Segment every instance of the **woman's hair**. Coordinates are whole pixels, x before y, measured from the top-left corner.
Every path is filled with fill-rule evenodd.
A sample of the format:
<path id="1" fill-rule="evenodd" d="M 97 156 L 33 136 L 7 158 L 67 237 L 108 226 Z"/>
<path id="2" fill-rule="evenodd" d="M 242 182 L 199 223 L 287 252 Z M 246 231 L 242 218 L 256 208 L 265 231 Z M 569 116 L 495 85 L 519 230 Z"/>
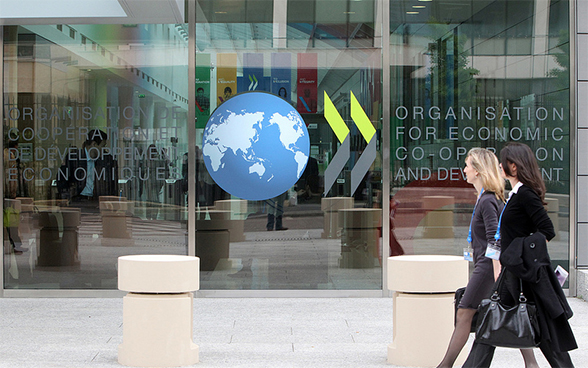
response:
<path id="1" fill-rule="evenodd" d="M 278 96 L 282 97 L 286 98 L 287 96 L 287 92 L 285 87 L 281 87 L 278 92 Z M 282 94 L 282 90 L 284 94 L 283 93 L 283 97 Z"/>
<path id="2" fill-rule="evenodd" d="M 506 175 L 516 177 L 520 182 L 534 190 L 541 200 L 545 204 L 544 200 L 546 188 L 540 172 L 538 164 L 531 149 L 527 145 L 516 142 L 510 142 L 500 151 L 500 157 L 503 169 Z M 511 174 L 508 164 L 516 164 L 516 175 Z"/>
<path id="3" fill-rule="evenodd" d="M 472 148 L 465 159 L 470 158 L 471 167 L 478 172 L 481 178 L 482 184 L 485 191 L 493 192 L 499 200 L 505 202 L 504 189 L 504 181 L 501 176 L 498 159 L 492 151 L 482 148 Z"/>

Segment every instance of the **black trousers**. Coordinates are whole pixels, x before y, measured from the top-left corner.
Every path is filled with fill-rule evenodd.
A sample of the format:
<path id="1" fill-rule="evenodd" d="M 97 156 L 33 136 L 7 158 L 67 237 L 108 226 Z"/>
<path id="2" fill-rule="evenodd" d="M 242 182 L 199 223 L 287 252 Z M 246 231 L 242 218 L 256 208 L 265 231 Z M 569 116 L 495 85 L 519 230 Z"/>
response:
<path id="1" fill-rule="evenodd" d="M 489 368 L 493 358 L 495 348 L 496 347 L 480 343 L 474 342 L 474 343 L 465 363 L 461 368 Z M 552 368 L 575 368 L 568 352 L 557 352 L 553 351 L 548 343 L 541 343 L 539 347 Z"/>

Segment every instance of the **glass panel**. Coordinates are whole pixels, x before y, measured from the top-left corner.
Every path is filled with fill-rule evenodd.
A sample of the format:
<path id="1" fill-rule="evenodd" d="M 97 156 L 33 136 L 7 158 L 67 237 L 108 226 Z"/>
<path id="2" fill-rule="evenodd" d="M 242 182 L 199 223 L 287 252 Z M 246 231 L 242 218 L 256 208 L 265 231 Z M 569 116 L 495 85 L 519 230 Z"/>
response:
<path id="1" fill-rule="evenodd" d="M 198 5 L 201 17 L 202 15 L 211 22 L 218 23 L 272 23 L 273 19 L 273 10 L 274 0 L 224 0 L 220 1 L 216 0 L 200 0 Z"/>
<path id="2" fill-rule="evenodd" d="M 486 147 L 499 152 L 506 142 L 517 141 L 529 145 L 534 151 L 547 187 L 548 212 L 556 228 L 557 236 L 549 245 L 553 262 L 568 269 L 570 184 L 569 117 L 569 1 L 454 1 L 437 0 L 433 2 L 419 2 L 420 8 L 414 10 L 413 1 L 393 1 L 390 8 L 391 24 L 391 192 L 399 203 L 396 213 L 394 234 L 406 252 L 412 254 L 462 254 L 477 193 L 465 180 L 462 169 L 467 151 L 474 147 Z"/>
<path id="3" fill-rule="evenodd" d="M 351 1 L 333 12 L 333 1 L 288 1 L 287 10 L 273 24 L 247 23 L 244 17 L 231 18 L 233 23 L 222 21 L 206 9 L 211 3 L 198 0 L 196 22 L 196 100 L 198 160 L 197 187 L 196 254 L 201 257 L 201 289 L 381 289 L 381 157 L 380 153 L 381 105 L 381 50 L 375 47 L 373 17 L 374 1 L 363 1 L 364 8 Z M 244 200 L 228 193 L 214 180 L 223 170 L 211 168 L 212 156 L 206 151 L 209 146 L 217 148 L 226 137 L 235 137 L 237 133 L 218 136 L 203 143 L 203 136 L 209 137 L 213 129 L 205 129 L 211 112 L 220 113 L 226 100 L 247 91 L 264 91 L 284 98 L 300 114 L 308 130 L 310 142 L 309 160 L 299 180 L 282 195 L 262 200 Z M 256 129 L 256 139 L 245 143 L 242 152 L 229 144 L 223 146 L 219 167 L 230 157 L 239 160 L 262 160 L 261 152 L 274 143 L 264 137 L 264 121 Z M 333 123 L 341 121 L 342 136 L 336 135 L 327 118 Z M 267 112 L 263 107 L 244 106 L 242 112 Z M 211 122 L 216 132 L 221 124 Z M 328 114 L 326 109 L 328 102 L 333 106 Z M 224 116 L 226 124 L 230 124 L 230 117 Z M 262 168 L 271 172 L 269 163 Z"/>
<path id="4" fill-rule="evenodd" d="M 4 250 L 11 255 L 4 257 L 5 288 L 117 289 L 117 256 L 150 253 L 187 254 L 186 224 L 187 156 L 188 66 L 187 26 L 182 24 L 144 24 L 140 25 L 66 25 L 4 26 L 4 118 L 5 215 Z"/>

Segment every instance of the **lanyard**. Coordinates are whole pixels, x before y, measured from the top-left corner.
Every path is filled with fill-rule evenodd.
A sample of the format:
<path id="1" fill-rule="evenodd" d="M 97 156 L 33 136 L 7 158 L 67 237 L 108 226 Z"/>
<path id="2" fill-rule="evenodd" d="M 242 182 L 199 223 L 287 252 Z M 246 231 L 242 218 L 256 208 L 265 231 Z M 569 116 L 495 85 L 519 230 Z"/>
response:
<path id="1" fill-rule="evenodd" d="M 467 239 L 467 242 L 470 243 L 472 242 L 472 224 L 474 217 L 476 208 L 478 203 L 480 199 L 482 194 L 484 193 L 484 189 L 482 189 L 478 197 L 472 213 L 472 217 L 470 223 Z"/>
<path id="2" fill-rule="evenodd" d="M 501 236 L 500 232 L 502 216 L 507 205 L 512 195 L 509 195 L 509 197 L 504 205 L 499 218 L 497 228 L 496 233 L 494 236 L 495 240 L 498 241 L 500 240 Z"/>

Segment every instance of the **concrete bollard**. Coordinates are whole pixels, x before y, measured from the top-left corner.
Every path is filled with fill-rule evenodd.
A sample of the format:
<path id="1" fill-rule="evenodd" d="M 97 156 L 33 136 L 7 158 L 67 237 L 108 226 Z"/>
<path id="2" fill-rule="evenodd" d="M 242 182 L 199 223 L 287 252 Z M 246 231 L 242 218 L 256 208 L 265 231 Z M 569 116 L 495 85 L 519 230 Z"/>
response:
<path id="1" fill-rule="evenodd" d="M 340 209 L 338 215 L 339 221 L 339 225 L 342 229 L 341 242 L 341 256 L 339 264 L 341 268 L 372 268 L 379 264 L 379 228 L 381 221 L 382 210 L 374 208 L 355 208 L 351 209 Z"/>
<path id="2" fill-rule="evenodd" d="M 468 262 L 461 257 L 455 256 L 431 255 L 403 255 L 388 258 L 387 269 L 388 290 L 394 290 L 393 299 L 393 341 L 388 347 L 388 363 L 401 366 L 434 367 L 442 360 L 450 340 L 454 327 L 454 296 L 455 290 L 466 285 L 468 281 L 469 273 Z M 456 365 L 464 361 L 467 351 L 462 351 Z"/>
<path id="3" fill-rule="evenodd" d="M 100 200 L 99 205 L 102 221 L 102 227 L 103 229 L 102 234 L 104 238 L 123 238 L 128 239 L 132 238 L 131 230 L 128 225 L 127 221 L 133 211 L 133 203 L 125 201 L 112 201 Z"/>
<path id="4" fill-rule="evenodd" d="M 341 229 L 338 217 L 339 213 L 339 210 L 346 209 L 352 209 L 354 206 L 354 198 L 350 197 L 329 197 L 321 199 L 321 209 L 324 213 L 322 238 L 339 238 L 341 235 Z"/>
<path id="5" fill-rule="evenodd" d="M 230 234 L 229 232 L 231 211 L 215 210 L 202 210 L 196 213 L 196 254 L 201 260 L 201 271 L 214 271 L 220 259 L 229 259 L 230 239 Z"/>
<path id="6" fill-rule="evenodd" d="M 123 299 L 123 343 L 118 346 L 118 362 L 124 366 L 145 367 L 172 367 L 192 365 L 199 362 L 199 347 L 192 341 L 193 323 L 193 291 L 199 289 L 199 258 L 179 255 L 133 255 L 118 257 L 118 289 L 129 292 Z"/>
<path id="7" fill-rule="evenodd" d="M 229 200 L 218 200 L 214 202 L 214 210 L 230 211 L 229 229 L 230 238 L 230 242 L 240 242 L 245 240 L 244 231 L 244 224 L 248 214 L 248 200 L 231 199 Z"/>
<path id="8" fill-rule="evenodd" d="M 32 233 L 33 229 L 34 229 L 33 224 L 34 202 L 33 198 L 27 197 L 19 197 L 15 198 L 21 202 L 21 221 L 19 226 L 19 230 L 21 234 L 28 234 Z"/>
<path id="9" fill-rule="evenodd" d="M 38 251 L 37 266 L 43 267 L 72 266 L 79 266 L 78 239 L 78 231 L 80 223 L 81 210 L 79 208 L 65 207 L 56 207 L 52 210 L 44 210 L 39 212 L 39 222 L 40 230 L 38 236 Z"/>
<path id="10" fill-rule="evenodd" d="M 453 212 L 454 208 L 454 197 L 450 196 L 422 196 L 423 207 L 427 212 L 425 216 L 424 223 L 425 227 L 423 235 L 426 238 L 454 238 L 454 230 L 453 232 L 454 220 Z"/>

